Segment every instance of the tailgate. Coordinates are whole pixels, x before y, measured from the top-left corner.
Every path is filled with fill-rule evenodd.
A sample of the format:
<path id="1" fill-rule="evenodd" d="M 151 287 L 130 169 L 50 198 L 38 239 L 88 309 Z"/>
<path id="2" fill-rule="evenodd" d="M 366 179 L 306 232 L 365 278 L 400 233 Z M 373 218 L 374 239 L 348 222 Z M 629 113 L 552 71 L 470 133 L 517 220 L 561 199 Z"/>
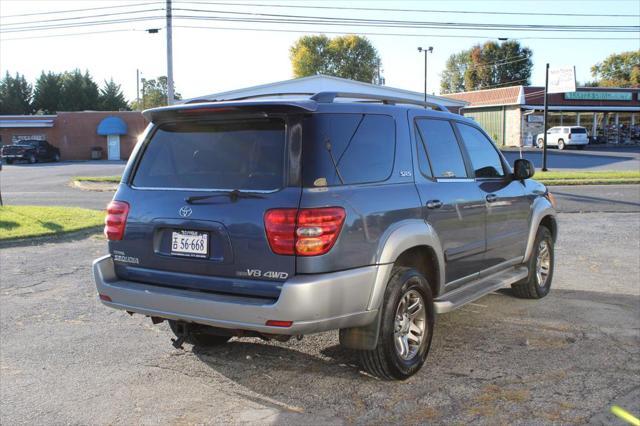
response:
<path id="1" fill-rule="evenodd" d="M 127 202 L 130 206 L 123 240 L 109 242 L 116 266 L 116 272 L 122 279 L 196 290 L 276 298 L 285 279 L 295 274 L 295 257 L 273 254 L 264 229 L 264 213 L 271 208 L 298 208 L 301 192 L 299 183 L 291 180 L 291 145 L 287 138 L 288 117 L 233 120 L 222 122 L 193 121 L 165 124 L 159 127 L 141 149 L 128 183 L 120 187 L 115 199 Z"/>

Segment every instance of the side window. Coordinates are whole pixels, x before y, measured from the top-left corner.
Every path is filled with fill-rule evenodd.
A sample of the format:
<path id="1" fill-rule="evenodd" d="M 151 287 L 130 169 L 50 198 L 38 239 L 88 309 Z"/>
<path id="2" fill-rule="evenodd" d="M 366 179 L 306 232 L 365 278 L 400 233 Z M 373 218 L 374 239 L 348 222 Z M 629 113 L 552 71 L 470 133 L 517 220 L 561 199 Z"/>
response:
<path id="1" fill-rule="evenodd" d="M 467 177 L 464 161 L 454 132 L 451 123 L 445 120 L 429 119 L 419 119 L 417 125 L 419 130 L 427 152 L 433 174 L 435 177 L 448 178 L 463 178 Z"/>
<path id="2" fill-rule="evenodd" d="M 457 126 L 470 158 L 476 177 L 504 177 L 504 170 L 500 157 L 492 142 L 479 130 L 471 126 L 460 123 Z"/>
<path id="3" fill-rule="evenodd" d="M 333 165 L 334 160 L 345 184 L 358 184 L 384 181 L 391 175 L 395 156 L 395 121 L 391 116 L 371 114 L 314 114 L 305 121 L 303 135 L 303 182 L 306 187 L 342 185 Z M 328 141 L 331 146 L 331 153 L 325 148 Z"/>
<path id="4" fill-rule="evenodd" d="M 418 161 L 419 168 L 422 174 L 428 178 L 432 178 L 433 176 L 426 151 L 425 143 L 422 137 L 417 125 L 416 126 L 415 130 L 417 147 Z"/>

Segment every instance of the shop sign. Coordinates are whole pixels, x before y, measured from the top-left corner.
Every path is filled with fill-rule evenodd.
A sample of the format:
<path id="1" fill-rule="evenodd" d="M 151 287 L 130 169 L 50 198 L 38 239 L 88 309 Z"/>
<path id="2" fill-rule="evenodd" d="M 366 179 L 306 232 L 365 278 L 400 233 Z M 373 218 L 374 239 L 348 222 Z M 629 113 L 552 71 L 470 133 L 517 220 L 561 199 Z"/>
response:
<path id="1" fill-rule="evenodd" d="M 632 92 L 616 92 L 594 91 L 580 91 L 576 92 L 567 93 L 566 92 L 564 96 L 565 100 L 593 100 L 616 101 L 632 101 Z"/>
<path id="2" fill-rule="evenodd" d="M 527 115 L 527 121 L 530 123 L 543 123 L 544 121 L 544 117 L 541 115 Z"/>
<path id="3" fill-rule="evenodd" d="M 548 68 L 548 82 L 547 93 L 551 94 L 556 93 L 576 92 L 575 67 L 568 67 Z"/>

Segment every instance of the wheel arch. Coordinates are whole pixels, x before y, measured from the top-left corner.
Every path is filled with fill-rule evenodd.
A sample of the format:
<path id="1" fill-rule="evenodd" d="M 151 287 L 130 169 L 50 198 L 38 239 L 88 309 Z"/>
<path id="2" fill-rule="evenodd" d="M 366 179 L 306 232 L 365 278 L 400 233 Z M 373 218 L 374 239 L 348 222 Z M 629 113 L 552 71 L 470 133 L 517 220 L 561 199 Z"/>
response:
<path id="1" fill-rule="evenodd" d="M 540 226 L 544 226 L 550 229 L 554 242 L 557 240 L 558 228 L 555 209 L 547 199 L 543 197 L 538 197 L 532 205 L 532 210 L 529 228 L 527 243 L 524 258 L 524 262 L 528 261 L 533 251 L 533 247 L 538 230 Z"/>
<path id="2" fill-rule="evenodd" d="M 386 231 L 382 238 L 376 254 L 375 263 L 381 266 L 370 298 L 369 309 L 376 309 L 380 306 L 393 266 L 398 265 L 415 267 L 425 275 L 430 283 L 434 299 L 444 287 L 444 258 L 440 241 L 436 232 L 428 223 L 421 219 L 413 219 L 400 222 Z M 427 259 L 428 266 L 417 267 L 416 263 Z"/>

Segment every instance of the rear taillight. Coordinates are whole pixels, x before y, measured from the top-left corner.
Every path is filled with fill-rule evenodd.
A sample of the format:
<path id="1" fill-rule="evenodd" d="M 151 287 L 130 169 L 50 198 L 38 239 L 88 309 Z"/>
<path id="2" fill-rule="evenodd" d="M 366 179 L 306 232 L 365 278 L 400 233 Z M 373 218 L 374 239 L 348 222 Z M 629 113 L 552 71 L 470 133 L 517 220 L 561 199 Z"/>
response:
<path id="1" fill-rule="evenodd" d="M 337 207 L 329 207 L 327 208 L 297 209 L 275 209 L 267 211 L 265 215 L 265 227 L 270 246 L 273 252 L 277 254 L 311 256 L 325 254 L 331 249 L 338 237 L 345 219 L 345 212 L 343 208 Z"/>
<path id="2" fill-rule="evenodd" d="M 127 217 L 129 210 L 129 204 L 121 201 L 111 201 L 107 207 L 107 214 L 105 221 L 104 234 L 109 241 L 114 241 L 121 240 L 123 237 L 125 229 Z"/>

